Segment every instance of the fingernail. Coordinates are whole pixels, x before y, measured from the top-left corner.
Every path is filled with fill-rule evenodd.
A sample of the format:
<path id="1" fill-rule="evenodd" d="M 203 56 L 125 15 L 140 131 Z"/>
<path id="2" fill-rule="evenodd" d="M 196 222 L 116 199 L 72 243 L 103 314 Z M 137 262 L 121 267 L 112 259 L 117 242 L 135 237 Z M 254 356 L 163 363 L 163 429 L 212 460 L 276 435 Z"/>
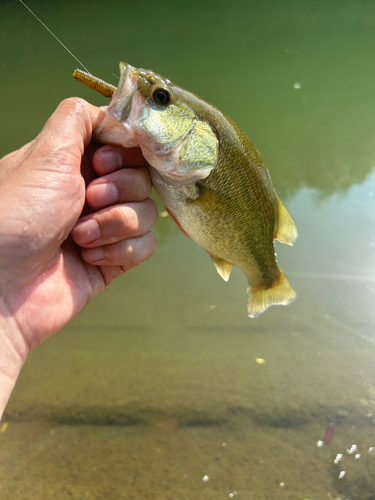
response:
<path id="1" fill-rule="evenodd" d="M 117 151 L 113 150 L 111 151 L 103 151 L 98 154 L 98 160 L 100 168 L 103 173 L 113 172 L 113 171 L 117 170 L 123 166 L 123 162 L 122 155 Z"/>
<path id="2" fill-rule="evenodd" d="M 117 201 L 118 197 L 118 192 L 116 186 L 111 182 L 99 182 L 97 183 L 93 183 L 90 187 L 90 192 L 91 204 L 96 207 L 100 207 L 113 204 Z"/>
<path id="3" fill-rule="evenodd" d="M 103 261 L 104 257 L 103 248 L 101 247 L 98 247 L 90 249 L 86 249 L 84 250 L 85 254 L 84 257 L 86 261 L 90 261 L 91 263 L 95 263 Z"/>
<path id="4" fill-rule="evenodd" d="M 74 239 L 78 244 L 85 245 L 90 243 L 96 240 L 101 237 L 99 225 L 94 219 L 91 219 L 77 224 L 73 231 L 74 235 Z"/>

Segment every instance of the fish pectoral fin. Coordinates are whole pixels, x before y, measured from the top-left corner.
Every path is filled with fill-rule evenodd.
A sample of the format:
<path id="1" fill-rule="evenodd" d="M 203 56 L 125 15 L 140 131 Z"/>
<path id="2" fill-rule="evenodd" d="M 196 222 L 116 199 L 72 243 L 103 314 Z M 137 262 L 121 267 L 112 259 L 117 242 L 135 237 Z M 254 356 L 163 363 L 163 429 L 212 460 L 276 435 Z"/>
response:
<path id="1" fill-rule="evenodd" d="M 225 280 L 223 281 L 228 281 L 230 276 L 231 270 L 233 265 L 227 261 L 223 259 L 217 257 L 207 252 L 208 254 L 211 258 L 219 275 Z"/>
<path id="2" fill-rule="evenodd" d="M 297 238 L 298 234 L 297 229 L 293 220 L 287 209 L 284 206 L 281 201 L 277 197 L 278 217 L 278 224 L 275 239 L 284 244 L 292 246 Z"/>
<path id="3" fill-rule="evenodd" d="M 250 283 L 247 290 L 248 296 L 248 303 L 247 305 L 249 317 L 253 318 L 257 316 L 272 305 L 287 305 L 296 299 L 296 295 L 284 273 L 280 269 L 280 277 L 276 284 L 270 288 L 257 290 L 252 289 Z"/>

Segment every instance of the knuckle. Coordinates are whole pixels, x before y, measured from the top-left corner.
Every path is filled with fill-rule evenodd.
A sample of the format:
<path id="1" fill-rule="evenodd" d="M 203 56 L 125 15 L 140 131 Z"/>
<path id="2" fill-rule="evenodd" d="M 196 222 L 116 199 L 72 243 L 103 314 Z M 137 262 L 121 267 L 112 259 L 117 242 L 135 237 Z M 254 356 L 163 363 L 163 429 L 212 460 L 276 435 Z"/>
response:
<path id="1" fill-rule="evenodd" d="M 135 246 L 134 257 L 137 261 L 139 263 L 143 262 L 147 260 L 152 256 L 156 249 L 157 244 L 155 235 L 150 231 L 149 231 L 137 240 L 137 245 Z"/>
<path id="2" fill-rule="evenodd" d="M 150 258 L 156 250 L 157 244 L 155 235 L 150 231 L 141 237 L 131 238 L 127 239 L 112 245 L 103 246 L 103 262 L 107 265 L 117 265 L 122 267 L 123 269 L 128 270 L 144 262 Z"/>
<path id="3" fill-rule="evenodd" d="M 149 238 L 150 242 L 150 257 L 156 251 L 157 245 L 157 241 L 156 237 L 152 231 L 149 231 L 147 234 Z"/>
<path id="4" fill-rule="evenodd" d="M 150 199 L 148 200 L 149 204 L 149 212 L 153 222 L 153 224 L 155 224 L 158 218 L 158 211 L 157 206 L 154 200 Z"/>
<path id="5" fill-rule="evenodd" d="M 86 107 L 86 102 L 84 99 L 77 97 L 69 97 L 71 98 L 67 98 L 60 102 L 58 108 L 62 109 L 66 112 L 69 112 L 73 114 L 80 112 Z"/>
<path id="6" fill-rule="evenodd" d="M 143 252 L 142 246 L 140 243 L 140 238 L 133 238 L 132 240 L 128 240 L 126 243 L 123 256 L 127 266 L 134 267 L 140 264 L 143 260 L 142 256 Z"/>
<path id="7" fill-rule="evenodd" d="M 82 131 L 88 133 L 90 129 L 90 118 L 89 105 L 84 99 L 77 97 L 71 97 L 63 100 L 59 105 L 56 111 L 60 112 L 61 115 L 64 116 L 66 120 L 81 121 Z"/>
<path id="8" fill-rule="evenodd" d="M 133 209 L 129 207 L 117 207 L 116 212 L 117 210 L 117 219 L 121 227 L 123 233 L 127 234 L 139 230 L 139 224 L 137 215 Z"/>

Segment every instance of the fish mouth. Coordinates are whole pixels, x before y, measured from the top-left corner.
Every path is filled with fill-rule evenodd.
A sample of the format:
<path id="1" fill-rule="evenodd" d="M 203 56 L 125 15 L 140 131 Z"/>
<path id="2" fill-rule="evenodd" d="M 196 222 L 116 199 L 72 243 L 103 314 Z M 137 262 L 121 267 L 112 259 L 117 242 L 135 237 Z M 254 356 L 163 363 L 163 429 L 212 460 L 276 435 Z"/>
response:
<path id="1" fill-rule="evenodd" d="M 106 117 L 94 132 L 95 139 L 101 143 L 120 145 L 127 148 L 140 146 L 140 138 L 137 132 L 137 125 L 144 115 L 145 111 L 144 100 L 138 89 L 138 69 L 125 62 L 121 62 L 119 66 L 120 68 L 120 78 L 118 86 L 112 97 L 111 102 L 106 110 Z"/>
<path id="2" fill-rule="evenodd" d="M 138 86 L 137 84 L 138 80 L 138 69 L 125 62 L 120 62 L 119 66 L 120 70 L 120 80 L 111 102 L 107 109 L 107 112 L 115 117 L 120 122 L 125 122 L 129 116 L 132 105 L 132 101 Z"/>

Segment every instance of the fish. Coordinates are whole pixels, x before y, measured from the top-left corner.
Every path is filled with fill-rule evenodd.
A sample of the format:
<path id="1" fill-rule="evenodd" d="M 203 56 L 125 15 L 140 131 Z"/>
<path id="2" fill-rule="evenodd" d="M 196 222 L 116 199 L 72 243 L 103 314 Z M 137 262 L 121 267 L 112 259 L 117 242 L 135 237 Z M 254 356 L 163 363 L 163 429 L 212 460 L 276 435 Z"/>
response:
<path id="1" fill-rule="evenodd" d="M 179 86 L 154 71 L 135 67 L 121 61 L 119 83 L 106 110 L 106 116 L 93 135 L 100 143 L 140 148 L 146 161 L 153 187 L 168 212 L 181 230 L 195 242 L 206 250 L 220 276 L 227 282 L 233 265 L 238 266 L 247 278 L 247 308 L 249 317 L 254 318 L 272 305 L 288 305 L 297 297 L 284 273 L 279 268 L 275 257 L 274 240 L 293 246 L 297 236 L 297 229 L 290 214 L 278 198 L 261 155 L 249 138 L 232 120 L 212 104 Z"/>

